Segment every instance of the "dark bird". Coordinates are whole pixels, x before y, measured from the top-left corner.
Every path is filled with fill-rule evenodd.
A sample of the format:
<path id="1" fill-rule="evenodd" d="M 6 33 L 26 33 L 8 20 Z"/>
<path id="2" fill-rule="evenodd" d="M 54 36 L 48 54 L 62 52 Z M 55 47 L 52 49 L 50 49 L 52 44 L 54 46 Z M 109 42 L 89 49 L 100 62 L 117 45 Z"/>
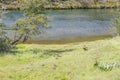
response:
<path id="1" fill-rule="evenodd" d="M 84 51 L 88 51 L 88 47 L 84 46 L 83 49 Z"/>
<path id="2" fill-rule="evenodd" d="M 41 66 L 45 66 L 45 64 L 41 64 Z"/>

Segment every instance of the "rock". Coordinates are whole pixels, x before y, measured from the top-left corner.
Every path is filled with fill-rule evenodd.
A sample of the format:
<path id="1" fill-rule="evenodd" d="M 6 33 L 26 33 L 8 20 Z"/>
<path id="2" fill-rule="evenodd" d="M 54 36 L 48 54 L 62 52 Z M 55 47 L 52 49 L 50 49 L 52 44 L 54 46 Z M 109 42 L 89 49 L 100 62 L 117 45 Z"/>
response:
<path id="1" fill-rule="evenodd" d="M 88 51 L 88 47 L 84 46 L 83 49 L 84 51 Z"/>

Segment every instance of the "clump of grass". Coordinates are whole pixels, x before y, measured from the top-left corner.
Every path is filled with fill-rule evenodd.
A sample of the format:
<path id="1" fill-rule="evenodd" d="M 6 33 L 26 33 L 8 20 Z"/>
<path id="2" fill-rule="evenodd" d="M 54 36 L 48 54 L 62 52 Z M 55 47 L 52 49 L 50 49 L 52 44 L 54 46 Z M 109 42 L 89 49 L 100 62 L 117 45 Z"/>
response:
<path id="1" fill-rule="evenodd" d="M 96 61 L 94 65 L 96 67 L 103 71 L 110 71 L 115 68 L 120 68 L 120 62 L 108 63 L 101 63 L 97 61 Z"/>

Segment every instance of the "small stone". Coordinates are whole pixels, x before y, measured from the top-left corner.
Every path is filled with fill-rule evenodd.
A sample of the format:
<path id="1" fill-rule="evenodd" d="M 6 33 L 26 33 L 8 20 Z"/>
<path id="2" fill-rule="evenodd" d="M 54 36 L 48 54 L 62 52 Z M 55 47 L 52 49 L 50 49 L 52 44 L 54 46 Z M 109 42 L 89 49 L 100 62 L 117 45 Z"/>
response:
<path id="1" fill-rule="evenodd" d="M 83 49 L 84 51 L 88 51 L 88 47 L 84 46 Z"/>
<path id="2" fill-rule="evenodd" d="M 32 63 L 31 61 L 29 64 L 30 66 L 34 64 Z"/>
<path id="3" fill-rule="evenodd" d="M 57 65 L 55 64 L 53 64 L 53 69 L 54 71 L 57 67 Z"/>

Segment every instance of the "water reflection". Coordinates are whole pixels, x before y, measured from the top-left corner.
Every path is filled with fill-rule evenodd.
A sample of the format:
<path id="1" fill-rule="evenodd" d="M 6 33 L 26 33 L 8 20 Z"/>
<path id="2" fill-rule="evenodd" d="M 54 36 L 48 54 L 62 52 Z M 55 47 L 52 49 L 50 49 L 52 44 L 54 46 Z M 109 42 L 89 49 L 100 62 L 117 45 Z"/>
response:
<path id="1" fill-rule="evenodd" d="M 100 10 L 96 9 L 92 10 L 87 10 L 87 9 L 85 10 L 57 10 L 47 11 L 47 14 L 46 14 L 50 19 L 52 21 L 48 22 L 48 24 L 53 27 L 49 29 L 42 29 L 43 33 L 37 36 L 34 36 L 33 39 L 29 40 L 29 43 L 35 43 L 33 42 L 42 43 L 64 43 L 80 41 L 86 41 L 100 39 L 107 37 L 110 37 L 115 35 L 116 34 L 115 27 L 110 26 L 111 19 L 113 19 L 115 15 L 112 12 L 115 10 L 109 10 L 111 9 L 105 10 Z M 11 26 L 15 20 L 23 16 L 22 12 L 18 11 L 8 11 L 3 13 L 1 17 L 1 21 L 5 23 L 7 26 Z"/>

